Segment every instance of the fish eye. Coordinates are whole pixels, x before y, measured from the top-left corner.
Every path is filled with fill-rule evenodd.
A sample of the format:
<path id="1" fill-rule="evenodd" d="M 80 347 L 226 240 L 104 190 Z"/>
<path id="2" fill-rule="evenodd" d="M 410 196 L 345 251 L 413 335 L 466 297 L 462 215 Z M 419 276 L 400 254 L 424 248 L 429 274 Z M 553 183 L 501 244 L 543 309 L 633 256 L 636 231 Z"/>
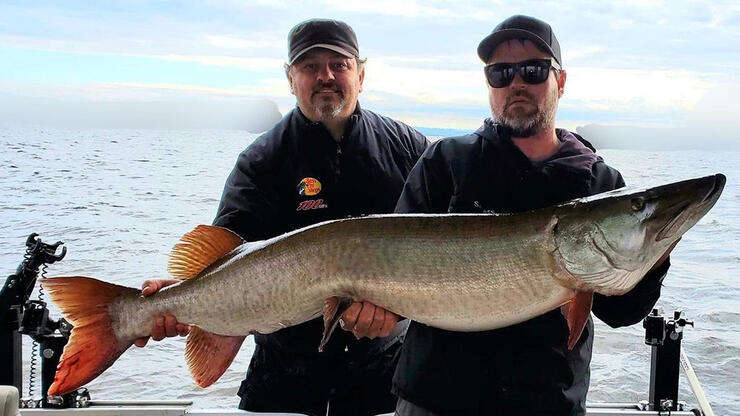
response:
<path id="1" fill-rule="evenodd" d="M 631 200 L 631 207 L 633 211 L 640 211 L 644 209 L 645 205 L 645 198 L 641 197 L 638 197 Z"/>

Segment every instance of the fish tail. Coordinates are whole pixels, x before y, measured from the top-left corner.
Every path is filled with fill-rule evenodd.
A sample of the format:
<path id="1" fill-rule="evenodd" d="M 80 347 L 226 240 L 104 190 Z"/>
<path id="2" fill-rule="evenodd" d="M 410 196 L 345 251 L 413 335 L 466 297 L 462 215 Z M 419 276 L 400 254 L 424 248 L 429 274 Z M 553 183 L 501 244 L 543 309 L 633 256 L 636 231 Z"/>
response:
<path id="1" fill-rule="evenodd" d="M 91 381 L 112 365 L 121 354 L 132 345 L 134 340 L 118 340 L 114 332 L 109 309 L 110 303 L 120 296 L 140 292 L 136 289 L 117 285 L 86 277 L 56 277 L 42 280 L 42 285 L 55 305 L 59 308 L 64 316 L 73 326 L 69 340 L 65 347 L 56 372 L 54 381 L 48 390 L 48 395 L 60 395 L 73 391 Z"/>

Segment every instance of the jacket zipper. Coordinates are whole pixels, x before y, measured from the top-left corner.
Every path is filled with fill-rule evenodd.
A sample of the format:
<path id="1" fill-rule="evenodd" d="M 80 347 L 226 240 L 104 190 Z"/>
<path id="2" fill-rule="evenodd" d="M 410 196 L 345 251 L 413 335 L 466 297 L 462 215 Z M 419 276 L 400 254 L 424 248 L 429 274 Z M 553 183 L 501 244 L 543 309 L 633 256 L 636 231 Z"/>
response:
<path id="1" fill-rule="evenodd" d="M 337 182 L 339 182 L 341 173 L 341 160 L 342 152 L 340 144 L 336 144 L 336 158 L 335 171 L 335 175 L 337 175 Z"/>

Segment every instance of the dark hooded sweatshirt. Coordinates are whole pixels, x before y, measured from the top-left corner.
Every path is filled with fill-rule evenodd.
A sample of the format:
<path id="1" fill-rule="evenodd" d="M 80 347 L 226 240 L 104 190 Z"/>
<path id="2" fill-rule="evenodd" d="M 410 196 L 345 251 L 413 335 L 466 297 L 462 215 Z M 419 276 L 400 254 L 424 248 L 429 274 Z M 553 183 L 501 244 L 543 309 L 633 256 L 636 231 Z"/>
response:
<path id="1" fill-rule="evenodd" d="M 394 380 L 394 393 L 413 404 L 439 414 L 469 414 L 584 415 L 590 373 L 589 368 L 593 338 L 593 321 L 589 319 L 580 339 L 572 351 L 567 349 L 568 326 L 561 312 L 557 309 L 525 322 L 496 330 L 470 333 L 446 331 L 414 322 L 410 325 Z M 409 175 L 396 209 L 400 213 L 484 212 L 513 213 L 549 206 L 568 200 L 624 187 L 622 176 L 596 155 L 591 144 L 569 131 L 558 129 L 559 150 L 545 161 L 531 162 L 516 146 L 505 129 L 488 121 L 474 134 L 440 140 L 429 147 Z M 660 295 L 660 283 L 670 265 L 667 260 L 661 267 L 649 273 L 633 290 L 622 296 L 607 297 L 595 294 L 593 313 L 612 327 L 630 325 L 640 321 L 652 308 Z"/>

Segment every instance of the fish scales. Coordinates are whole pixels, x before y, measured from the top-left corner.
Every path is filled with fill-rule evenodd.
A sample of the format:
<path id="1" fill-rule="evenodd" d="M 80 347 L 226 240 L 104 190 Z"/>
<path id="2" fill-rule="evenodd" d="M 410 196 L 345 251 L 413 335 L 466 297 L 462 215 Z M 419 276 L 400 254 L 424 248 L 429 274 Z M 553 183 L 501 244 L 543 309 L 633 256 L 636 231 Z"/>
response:
<path id="1" fill-rule="evenodd" d="M 569 300 L 573 292 L 562 288 L 553 281 L 552 254 L 546 248 L 552 246 L 552 234 L 541 233 L 553 219 L 542 218 L 523 224 L 506 222 L 504 218 L 492 221 L 490 217 L 460 216 L 452 220 L 442 217 L 418 217 L 406 219 L 403 227 L 398 227 L 396 218 L 370 217 L 357 221 L 340 221 L 255 250 L 246 249 L 234 253 L 230 259 L 211 272 L 163 291 L 156 301 L 143 306 L 141 301 L 115 314 L 130 316 L 129 324 L 148 322 L 144 317 L 165 311 L 173 312 L 180 319 L 216 333 L 228 335 L 244 334 L 250 331 L 267 332 L 308 320 L 318 315 L 325 299 L 331 295 L 369 300 L 403 316 L 413 316 L 421 322 L 452 330 L 473 330 L 490 327 L 493 323 L 482 317 L 493 316 L 505 324 L 526 315 L 551 309 Z M 147 324 L 119 329 L 121 337 L 144 336 L 148 334 Z M 530 236 L 522 240 L 523 228 Z M 544 297 L 545 301 L 532 303 Z"/>

